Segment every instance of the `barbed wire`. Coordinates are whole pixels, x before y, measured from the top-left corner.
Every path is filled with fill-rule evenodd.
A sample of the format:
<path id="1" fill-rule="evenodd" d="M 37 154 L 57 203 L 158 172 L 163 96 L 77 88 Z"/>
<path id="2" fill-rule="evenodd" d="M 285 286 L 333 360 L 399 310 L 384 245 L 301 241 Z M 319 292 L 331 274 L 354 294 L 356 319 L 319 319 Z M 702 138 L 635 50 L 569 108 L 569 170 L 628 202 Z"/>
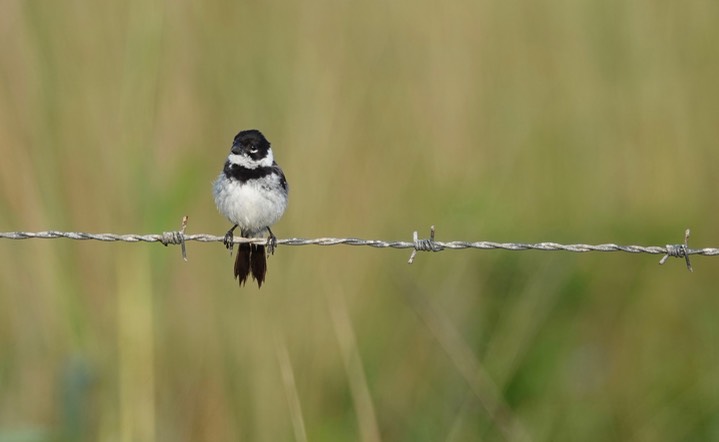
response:
<path id="1" fill-rule="evenodd" d="M 616 252 L 658 254 L 664 255 L 659 263 L 664 264 L 669 257 L 685 258 L 688 270 L 693 271 L 689 258 L 690 255 L 719 256 L 719 248 L 708 248 L 692 249 L 687 246 L 690 230 L 686 229 L 683 244 L 670 244 L 663 246 L 619 245 L 611 243 L 594 245 L 588 244 L 563 244 L 552 242 L 528 243 L 477 241 L 435 241 L 435 227 L 431 226 L 429 239 L 420 239 L 417 231 L 413 232 L 413 241 L 391 241 L 354 238 L 288 238 L 276 240 L 276 245 L 299 246 L 313 245 L 326 246 L 344 245 L 355 246 L 367 246 L 377 248 L 412 249 L 408 263 L 412 265 L 418 252 L 438 252 L 446 250 L 479 249 L 498 249 L 512 251 L 538 250 L 543 251 L 559 251 L 579 253 L 594 252 Z M 92 240 L 110 242 L 126 242 L 130 243 L 145 242 L 158 242 L 164 245 L 181 245 L 183 259 L 187 261 L 186 247 L 185 243 L 190 241 L 205 242 L 222 242 L 225 237 L 208 234 L 185 234 L 188 219 L 184 216 L 180 231 L 164 232 L 160 234 L 124 234 L 51 231 L 29 232 L 0 232 L 0 239 L 22 240 L 27 239 L 52 239 L 65 238 L 73 240 Z M 234 237 L 234 244 L 248 243 L 253 244 L 267 244 L 267 238 L 248 238 Z"/>

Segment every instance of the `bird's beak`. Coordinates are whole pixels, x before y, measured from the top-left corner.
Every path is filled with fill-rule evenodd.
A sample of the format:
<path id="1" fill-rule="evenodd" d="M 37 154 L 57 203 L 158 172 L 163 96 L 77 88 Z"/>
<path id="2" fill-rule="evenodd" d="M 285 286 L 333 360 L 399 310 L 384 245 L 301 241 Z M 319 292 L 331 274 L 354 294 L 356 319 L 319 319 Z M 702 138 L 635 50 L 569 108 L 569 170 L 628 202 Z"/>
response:
<path id="1" fill-rule="evenodd" d="M 240 144 L 233 144 L 231 151 L 232 154 L 239 155 L 243 154 L 243 152 L 244 150 Z"/>

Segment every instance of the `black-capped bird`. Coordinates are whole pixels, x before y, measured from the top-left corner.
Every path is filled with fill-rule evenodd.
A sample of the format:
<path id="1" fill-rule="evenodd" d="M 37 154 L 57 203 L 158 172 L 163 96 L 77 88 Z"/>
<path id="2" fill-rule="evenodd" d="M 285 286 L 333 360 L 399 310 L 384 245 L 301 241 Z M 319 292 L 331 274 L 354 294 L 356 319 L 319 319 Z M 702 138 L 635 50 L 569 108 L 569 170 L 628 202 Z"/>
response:
<path id="1" fill-rule="evenodd" d="M 267 231 L 268 235 L 267 245 L 240 244 L 234 267 L 234 274 L 241 286 L 245 283 L 250 273 L 260 288 L 265 279 L 266 271 L 266 247 L 269 253 L 273 253 L 276 239 L 270 228 L 283 214 L 288 204 L 288 185 L 282 170 L 275 161 L 270 143 L 260 131 L 253 129 L 239 132 L 235 137 L 222 171 L 214 182 L 213 189 L 214 199 L 219 212 L 227 218 L 233 225 L 225 235 L 224 244 L 232 254 L 234 230 L 239 227 L 242 238 L 261 238 Z"/>

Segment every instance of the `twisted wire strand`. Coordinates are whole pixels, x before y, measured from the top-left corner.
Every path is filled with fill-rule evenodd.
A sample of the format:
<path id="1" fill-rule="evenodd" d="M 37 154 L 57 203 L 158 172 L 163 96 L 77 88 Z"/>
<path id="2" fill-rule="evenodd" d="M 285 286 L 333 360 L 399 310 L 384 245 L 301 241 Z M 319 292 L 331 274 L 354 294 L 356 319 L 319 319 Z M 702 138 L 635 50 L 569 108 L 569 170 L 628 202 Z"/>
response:
<path id="1" fill-rule="evenodd" d="M 658 254 L 667 255 L 664 257 L 686 257 L 693 255 L 714 256 L 719 255 L 719 248 L 689 248 L 684 244 L 671 244 L 664 246 L 621 245 L 610 243 L 593 245 L 589 244 L 563 244 L 552 242 L 526 243 L 479 241 L 435 241 L 433 230 L 429 239 L 419 239 L 415 231 L 414 241 L 393 241 L 352 238 L 336 238 L 332 237 L 312 238 L 286 238 L 277 240 L 277 245 L 298 246 L 314 245 L 325 246 L 345 245 L 356 246 L 366 246 L 378 248 L 413 249 L 414 252 L 421 251 L 439 252 L 445 250 L 480 249 L 499 249 L 511 251 L 540 250 L 545 251 L 559 251 L 580 253 L 593 252 L 616 252 Z M 0 232 L 0 239 L 22 240 L 27 239 L 53 239 L 64 238 L 74 240 L 92 240 L 110 242 L 159 242 L 165 245 L 176 245 L 191 241 L 204 242 L 222 242 L 225 237 L 207 234 L 184 234 L 184 230 L 154 234 L 127 234 L 50 231 L 30 232 Z M 261 238 L 250 239 L 235 237 L 234 244 L 244 243 L 265 244 L 267 239 Z"/>
<path id="2" fill-rule="evenodd" d="M 379 248 L 413 249 L 438 252 L 446 249 L 457 250 L 472 248 L 477 249 L 500 249 L 512 251 L 534 250 L 551 251 L 563 251 L 580 253 L 589 252 L 616 252 L 662 254 L 670 254 L 670 256 L 684 256 L 679 251 L 682 245 L 657 246 L 621 245 L 610 243 L 593 245 L 589 244 L 563 244 L 552 242 L 527 243 L 479 241 L 474 242 L 464 241 L 441 241 L 419 240 L 424 243 L 417 244 L 413 241 L 395 241 L 349 238 L 320 237 L 322 238 L 286 238 L 277 240 L 277 245 L 300 246 L 312 245 L 329 246 L 339 245 L 364 246 Z M 179 235 L 179 232 L 168 232 L 161 234 L 131 234 L 66 232 L 53 230 L 36 232 L 0 232 L 0 239 L 22 240 L 27 239 L 53 239 L 64 238 L 74 240 L 92 240 L 108 242 L 159 242 L 167 245 L 180 244 L 181 240 L 203 242 L 222 242 L 225 237 L 208 234 L 191 234 Z M 719 255 L 719 248 L 701 248 L 697 249 L 686 249 L 686 254 L 712 256 Z M 247 243 L 264 244 L 268 241 L 264 238 L 249 238 L 234 237 L 234 244 Z"/>

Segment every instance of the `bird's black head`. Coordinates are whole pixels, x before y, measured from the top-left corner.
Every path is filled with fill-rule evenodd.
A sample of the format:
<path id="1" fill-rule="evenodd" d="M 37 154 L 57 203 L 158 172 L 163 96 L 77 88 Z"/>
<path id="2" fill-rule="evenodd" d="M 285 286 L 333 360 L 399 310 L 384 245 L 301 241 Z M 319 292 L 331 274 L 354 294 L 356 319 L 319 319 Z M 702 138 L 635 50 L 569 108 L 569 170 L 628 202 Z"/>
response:
<path id="1" fill-rule="evenodd" d="M 241 131 L 235 136 L 231 150 L 232 153 L 236 155 L 245 155 L 253 160 L 258 161 L 266 157 L 270 148 L 270 143 L 259 130 L 253 129 Z"/>

